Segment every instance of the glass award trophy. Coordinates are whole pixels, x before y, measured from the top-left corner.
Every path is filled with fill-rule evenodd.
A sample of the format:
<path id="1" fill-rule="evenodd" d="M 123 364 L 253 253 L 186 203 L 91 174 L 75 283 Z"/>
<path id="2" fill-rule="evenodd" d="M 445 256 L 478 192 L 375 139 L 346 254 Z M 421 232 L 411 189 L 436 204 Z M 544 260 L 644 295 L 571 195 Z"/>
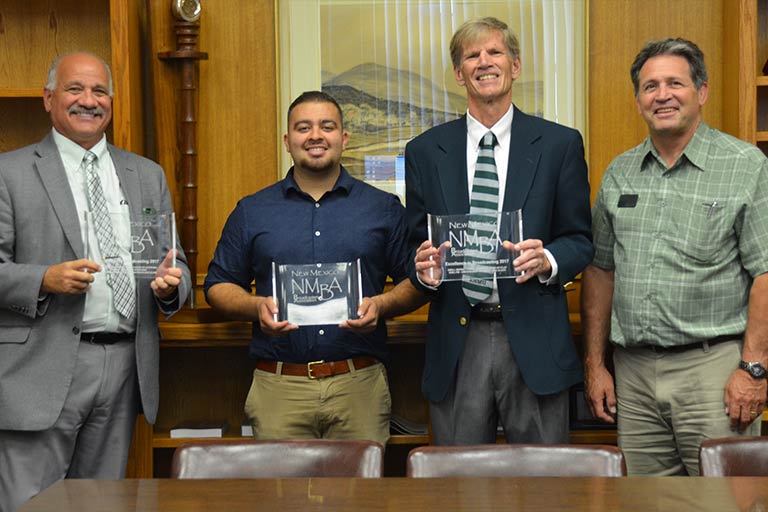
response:
<path id="1" fill-rule="evenodd" d="M 135 279 L 146 278 L 153 279 L 160 264 L 171 250 L 173 255 L 172 267 L 176 268 L 176 224 L 175 213 L 159 214 L 151 210 L 145 210 L 139 219 L 130 221 L 131 231 L 131 252 Z"/>
<path id="2" fill-rule="evenodd" d="M 479 275 L 495 274 L 497 279 L 514 278 L 520 275 L 515 273 L 512 262 L 519 254 L 504 248 L 501 242 L 506 241 L 519 244 L 523 239 L 522 210 L 517 210 L 510 212 L 501 212 L 494 217 L 467 214 L 439 216 L 428 214 L 428 236 L 434 247 L 439 247 L 440 268 L 433 269 L 432 277 L 438 281 L 461 281 L 466 273 L 471 277 Z"/>
<path id="3" fill-rule="evenodd" d="M 357 319 L 357 311 L 362 300 L 362 285 L 360 259 L 347 263 L 323 263 L 300 265 L 280 265 L 272 263 L 273 280 L 273 298 L 279 309 L 277 321 L 287 320 L 294 325 L 317 325 L 338 324 L 350 319 Z"/>

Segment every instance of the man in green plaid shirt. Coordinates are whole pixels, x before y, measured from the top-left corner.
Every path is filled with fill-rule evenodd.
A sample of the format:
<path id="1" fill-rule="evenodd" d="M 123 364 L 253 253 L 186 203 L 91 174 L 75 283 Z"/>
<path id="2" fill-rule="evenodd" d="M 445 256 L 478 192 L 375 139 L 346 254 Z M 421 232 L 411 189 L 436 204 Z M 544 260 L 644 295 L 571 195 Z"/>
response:
<path id="1" fill-rule="evenodd" d="M 617 157 L 606 170 L 593 210 L 594 260 L 584 272 L 582 291 L 582 317 L 585 341 L 585 381 L 587 400 L 595 416 L 611 424 L 618 419 L 618 441 L 626 457 L 629 474 L 668 475 L 699 475 L 698 451 L 701 440 L 736 435 L 760 435 L 760 417 L 766 401 L 768 348 L 768 160 L 758 148 L 713 129 L 701 120 L 701 110 L 707 99 L 708 86 L 703 54 L 694 43 L 679 38 L 648 42 L 630 68 L 638 111 L 649 126 L 649 136 L 638 146 Z M 614 379 L 606 364 L 608 340 L 613 346 Z"/>

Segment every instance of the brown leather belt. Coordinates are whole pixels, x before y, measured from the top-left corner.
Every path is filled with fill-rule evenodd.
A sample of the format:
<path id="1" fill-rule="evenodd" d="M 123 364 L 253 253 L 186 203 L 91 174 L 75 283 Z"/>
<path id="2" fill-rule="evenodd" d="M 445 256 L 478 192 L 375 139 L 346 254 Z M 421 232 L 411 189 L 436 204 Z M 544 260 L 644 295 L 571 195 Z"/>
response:
<path id="1" fill-rule="evenodd" d="M 282 363 L 281 374 L 285 375 L 306 377 L 312 379 L 329 377 L 341 374 L 349 373 L 351 369 L 347 359 L 333 362 L 317 361 L 311 362 L 304 364 L 286 363 Z M 372 366 L 379 363 L 377 359 L 369 356 L 351 357 L 352 363 L 357 370 Z M 274 361 L 258 360 L 255 365 L 257 369 L 271 373 L 278 373 L 278 362 Z"/>
<path id="2" fill-rule="evenodd" d="M 98 332 L 81 333 L 80 341 L 91 343 L 91 344 L 108 345 L 114 344 L 121 341 L 134 341 L 135 333 Z"/>

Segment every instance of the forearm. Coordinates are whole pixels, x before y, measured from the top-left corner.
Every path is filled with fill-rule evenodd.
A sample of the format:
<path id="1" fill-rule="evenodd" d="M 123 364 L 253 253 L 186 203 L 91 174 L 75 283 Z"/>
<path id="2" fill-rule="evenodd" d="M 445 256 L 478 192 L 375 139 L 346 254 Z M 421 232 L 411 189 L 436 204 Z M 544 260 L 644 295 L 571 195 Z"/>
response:
<path id="1" fill-rule="evenodd" d="M 415 288 L 409 279 L 404 279 L 391 290 L 387 292 L 376 296 L 371 299 L 376 302 L 378 309 L 380 318 L 390 318 L 408 313 L 428 302 L 427 298 Z"/>
<path id="2" fill-rule="evenodd" d="M 581 292 L 581 319 L 585 343 L 584 352 L 586 367 L 600 368 L 605 366 L 605 357 L 610 329 L 611 310 L 614 280 L 614 271 L 608 271 L 589 265 L 584 269 Z"/>
<path id="3" fill-rule="evenodd" d="M 261 303 L 266 298 L 253 295 L 237 285 L 230 283 L 217 283 L 209 288 L 206 294 L 207 302 L 215 309 L 234 320 L 257 321 L 259 320 L 258 310 Z"/>
<path id="4" fill-rule="evenodd" d="M 758 276 L 753 282 L 750 293 L 748 311 L 748 320 L 744 338 L 743 355 L 743 360 L 748 361 L 760 361 L 763 366 L 768 367 L 768 273 Z"/>

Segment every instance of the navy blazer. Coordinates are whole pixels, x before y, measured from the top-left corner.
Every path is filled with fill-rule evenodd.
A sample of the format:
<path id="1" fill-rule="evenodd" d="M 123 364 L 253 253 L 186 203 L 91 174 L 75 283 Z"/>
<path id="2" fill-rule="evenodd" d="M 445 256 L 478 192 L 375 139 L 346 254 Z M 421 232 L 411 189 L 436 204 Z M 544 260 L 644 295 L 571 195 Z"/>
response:
<path id="1" fill-rule="evenodd" d="M 524 238 L 540 239 L 557 261 L 559 283 L 551 285 L 542 285 L 536 277 L 520 285 L 512 279 L 498 280 L 500 303 L 509 341 L 527 387 L 540 396 L 559 392 L 584 379 L 581 364 L 574 346 L 570 329 L 566 296 L 562 285 L 571 280 L 591 261 L 594 251 L 592 243 L 588 177 L 582 138 L 578 131 L 523 113 L 515 107 L 512 125 L 507 180 L 503 207 L 504 211 L 523 209 Z M 458 119 L 430 129 L 407 144 L 405 151 L 406 179 L 406 205 L 412 251 L 427 239 L 426 213 L 437 215 L 464 214 L 469 213 L 466 155 L 466 115 Z M 471 320 L 471 309 L 459 282 L 444 282 L 435 293 L 419 283 L 412 263 L 411 280 L 418 289 L 432 296 L 429 315 L 425 365 L 422 389 L 428 400 L 439 402 L 444 399 L 454 378 Z"/>

